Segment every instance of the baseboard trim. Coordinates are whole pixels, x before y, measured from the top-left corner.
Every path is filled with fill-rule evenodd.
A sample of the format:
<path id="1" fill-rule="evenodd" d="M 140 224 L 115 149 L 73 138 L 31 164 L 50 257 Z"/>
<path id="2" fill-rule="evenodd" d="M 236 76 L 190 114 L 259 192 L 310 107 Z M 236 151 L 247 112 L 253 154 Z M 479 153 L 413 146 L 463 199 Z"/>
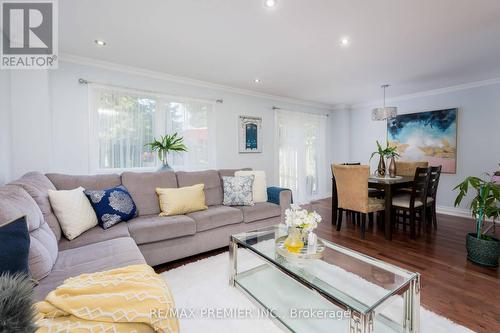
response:
<path id="1" fill-rule="evenodd" d="M 470 210 L 466 209 L 453 207 L 437 205 L 436 209 L 437 213 L 447 215 L 460 217 L 469 219 L 473 219 L 472 218 Z M 493 220 L 489 219 L 485 220 L 490 222 Z"/>
<path id="2" fill-rule="evenodd" d="M 436 209 L 439 214 L 449 215 L 454 216 L 467 218 L 471 218 L 471 214 L 469 210 L 461 208 L 451 207 L 447 206 L 437 205 Z"/>

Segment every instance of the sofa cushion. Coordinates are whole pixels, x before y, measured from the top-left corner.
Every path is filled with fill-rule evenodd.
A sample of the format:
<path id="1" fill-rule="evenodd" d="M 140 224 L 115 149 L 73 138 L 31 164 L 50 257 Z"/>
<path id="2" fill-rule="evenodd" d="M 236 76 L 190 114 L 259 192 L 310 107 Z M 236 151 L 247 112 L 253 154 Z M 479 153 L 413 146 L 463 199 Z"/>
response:
<path id="1" fill-rule="evenodd" d="M 136 204 L 139 216 L 143 215 L 160 214 L 160 209 L 158 199 L 156 192 L 156 187 L 165 188 L 177 188 L 177 179 L 175 173 L 176 172 L 169 171 L 165 172 L 144 172 L 140 173 L 136 172 L 124 172 L 121 176 L 121 180 L 123 184 L 128 190 Z"/>
<path id="2" fill-rule="evenodd" d="M 54 264 L 58 256 L 58 245 L 55 236 L 47 223 L 42 223 L 40 227 L 30 232 L 30 242 L 29 265 L 30 272 L 32 277 L 37 280 L 40 280 L 49 275 Z"/>
<path id="3" fill-rule="evenodd" d="M 262 203 L 257 203 L 253 206 L 242 206 L 237 208 L 241 210 L 243 214 L 243 221 L 246 223 L 257 221 L 279 216 L 281 215 L 281 208 L 277 205 L 272 203 L 264 202 L 260 202 Z"/>
<path id="4" fill-rule="evenodd" d="M 58 249 L 56 237 L 48 225 L 43 218 L 42 212 L 34 200 L 22 187 L 13 185 L 9 185 L 0 187 L 0 224 L 20 217 L 25 215 L 30 235 L 29 268 L 31 274 L 34 279 L 39 280 L 48 275 L 54 264 L 58 255 Z"/>
<path id="5" fill-rule="evenodd" d="M 56 288 L 64 282 L 67 278 L 87 273 L 91 273 L 113 269 L 136 264 L 145 264 L 145 260 L 134 241 L 128 237 L 123 237 L 71 249 L 61 251 L 50 275 L 43 279 L 35 289 L 35 296 L 36 300 L 43 300 L 48 293 Z"/>
<path id="6" fill-rule="evenodd" d="M 210 206 L 207 210 L 186 214 L 190 217 L 196 221 L 196 231 L 198 232 L 208 230 L 227 225 L 239 223 L 243 222 L 243 216 L 241 210 L 236 208 L 219 205 L 220 206 Z"/>
<path id="7" fill-rule="evenodd" d="M 97 217 L 99 225 L 104 229 L 107 229 L 121 222 L 125 222 L 135 217 L 137 213 L 137 208 L 130 194 L 124 186 L 119 186 L 104 190 L 85 190 L 84 192 L 88 199 Z"/>
<path id="8" fill-rule="evenodd" d="M 36 202 L 42 212 L 44 218 L 56 236 L 58 241 L 61 237 L 61 229 L 58 221 L 52 209 L 48 196 L 48 190 L 56 190 L 55 186 L 52 183 L 45 175 L 39 172 L 29 172 L 21 177 L 21 178 L 11 183 L 12 184 L 20 186 L 24 188 Z"/>
<path id="9" fill-rule="evenodd" d="M 20 273 L 29 274 L 29 265 L 28 261 L 30 242 L 30 238 L 27 225 L 26 217 L 24 216 L 12 221 L 0 223 L 0 275 L 7 273 L 13 274 Z"/>
<path id="10" fill-rule="evenodd" d="M 60 251 L 63 250 L 79 247 L 112 239 L 123 237 L 131 237 L 126 223 L 120 223 L 106 230 L 98 226 L 92 228 L 83 233 L 78 237 L 70 241 L 64 237 L 60 240 L 58 245 Z"/>
<path id="11" fill-rule="evenodd" d="M 205 190 L 206 206 L 221 205 L 223 200 L 223 192 L 222 187 L 221 180 L 217 171 L 211 170 L 206 171 L 192 172 L 186 172 L 180 171 L 176 173 L 178 183 L 178 187 L 183 187 L 190 186 L 203 183 L 205 185 L 204 190 Z"/>
<path id="12" fill-rule="evenodd" d="M 196 222 L 191 218 L 184 215 L 170 216 L 164 217 L 156 215 L 149 215 L 147 216 L 141 216 L 131 220 L 127 223 L 131 237 L 134 239 L 137 244 L 142 244 L 154 242 L 171 239 L 184 236 L 192 235 L 196 233 Z"/>
<path id="13" fill-rule="evenodd" d="M 63 174 L 51 173 L 46 175 L 58 190 L 69 190 L 77 188 L 81 186 L 86 189 L 93 190 L 100 190 L 108 188 L 115 187 L 121 185 L 121 179 L 120 175 L 116 174 L 90 175 L 69 175 Z"/>

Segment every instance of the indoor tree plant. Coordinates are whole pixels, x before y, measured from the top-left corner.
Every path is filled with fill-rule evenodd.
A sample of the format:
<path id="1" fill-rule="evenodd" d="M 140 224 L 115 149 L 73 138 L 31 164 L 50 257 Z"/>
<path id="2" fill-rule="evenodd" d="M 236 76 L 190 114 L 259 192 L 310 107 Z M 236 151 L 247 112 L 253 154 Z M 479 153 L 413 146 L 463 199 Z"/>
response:
<path id="1" fill-rule="evenodd" d="M 173 169 L 168 165 L 167 157 L 169 152 L 187 152 L 187 148 L 183 142 L 183 137 L 179 137 L 177 133 L 172 133 L 174 134 L 162 136 L 158 139 L 154 139 L 152 142 L 145 145 L 150 147 L 151 151 L 157 151 L 159 160 L 162 162 L 162 167 L 159 169 L 165 171 Z"/>
<path id="2" fill-rule="evenodd" d="M 455 206 L 459 205 L 470 189 L 474 189 L 476 196 L 471 200 L 470 208 L 472 215 L 476 222 L 476 233 L 468 233 L 466 243 L 468 255 L 468 259 L 475 263 L 486 266 L 497 267 L 500 254 L 500 241 L 492 236 L 486 235 L 483 231 L 486 218 L 490 218 L 494 221 L 500 217 L 500 184 L 496 184 L 490 175 L 486 174 L 488 179 L 477 177 L 468 177 L 453 189 L 459 191 L 455 201 Z"/>

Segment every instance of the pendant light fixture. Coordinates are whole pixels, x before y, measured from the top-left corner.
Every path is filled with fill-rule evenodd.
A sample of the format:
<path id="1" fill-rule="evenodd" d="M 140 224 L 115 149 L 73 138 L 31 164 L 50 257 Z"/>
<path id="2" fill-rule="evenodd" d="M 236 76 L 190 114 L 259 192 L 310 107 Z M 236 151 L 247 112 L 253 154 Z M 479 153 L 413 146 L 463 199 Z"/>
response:
<path id="1" fill-rule="evenodd" d="M 379 121 L 385 120 L 396 117 L 397 115 L 397 107 L 389 107 L 385 105 L 386 93 L 386 89 L 391 85 L 387 84 L 385 84 L 380 87 L 383 89 L 383 107 L 376 108 L 372 110 L 372 120 Z"/>

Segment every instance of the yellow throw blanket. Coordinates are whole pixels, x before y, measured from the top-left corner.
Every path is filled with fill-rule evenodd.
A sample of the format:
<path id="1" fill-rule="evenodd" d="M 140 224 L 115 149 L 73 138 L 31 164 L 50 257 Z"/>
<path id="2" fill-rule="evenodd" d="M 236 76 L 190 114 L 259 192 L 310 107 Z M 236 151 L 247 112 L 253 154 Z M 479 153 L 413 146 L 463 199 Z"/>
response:
<path id="1" fill-rule="evenodd" d="M 166 282 L 148 265 L 134 265 L 108 271 L 82 275 L 67 279 L 64 284 L 48 294 L 45 300 L 36 304 L 39 313 L 37 324 L 39 328 L 38 332 L 151 332 L 179 333 L 178 319 L 169 312 L 174 310 L 174 302 Z"/>

